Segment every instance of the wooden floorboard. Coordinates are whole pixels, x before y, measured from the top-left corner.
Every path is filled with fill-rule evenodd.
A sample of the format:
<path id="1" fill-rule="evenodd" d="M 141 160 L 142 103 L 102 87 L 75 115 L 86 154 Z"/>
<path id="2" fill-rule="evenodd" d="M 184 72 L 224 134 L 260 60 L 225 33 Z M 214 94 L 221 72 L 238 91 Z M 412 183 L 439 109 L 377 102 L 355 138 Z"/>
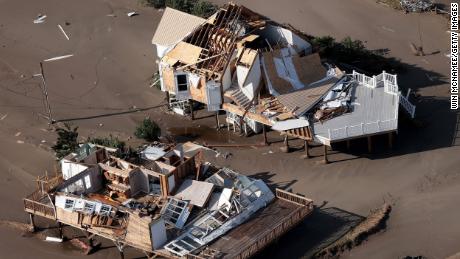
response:
<path id="1" fill-rule="evenodd" d="M 275 201 L 259 211 L 248 221 L 238 227 L 233 229 L 210 245 L 209 247 L 223 253 L 225 258 L 231 258 L 249 243 L 253 242 L 260 236 L 274 228 L 281 220 L 285 218 L 296 209 L 299 207 L 296 204 L 279 199 L 276 199 Z"/>

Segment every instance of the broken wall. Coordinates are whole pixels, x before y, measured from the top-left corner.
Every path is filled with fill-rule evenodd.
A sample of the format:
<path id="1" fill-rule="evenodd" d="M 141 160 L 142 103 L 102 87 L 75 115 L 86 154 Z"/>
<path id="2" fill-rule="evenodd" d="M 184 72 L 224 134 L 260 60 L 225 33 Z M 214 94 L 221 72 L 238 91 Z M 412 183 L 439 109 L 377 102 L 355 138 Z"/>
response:
<path id="1" fill-rule="evenodd" d="M 98 192 L 103 186 L 103 178 L 101 173 L 99 167 L 96 166 L 86 169 L 80 173 L 70 178 L 63 183 L 57 188 L 60 190 L 73 193 L 77 195 Z"/>
<path id="2" fill-rule="evenodd" d="M 130 172 L 129 176 L 129 180 L 131 192 L 131 196 L 135 196 L 140 193 L 145 193 L 145 194 L 149 193 L 149 185 L 148 176 L 138 168 L 137 168 Z"/>

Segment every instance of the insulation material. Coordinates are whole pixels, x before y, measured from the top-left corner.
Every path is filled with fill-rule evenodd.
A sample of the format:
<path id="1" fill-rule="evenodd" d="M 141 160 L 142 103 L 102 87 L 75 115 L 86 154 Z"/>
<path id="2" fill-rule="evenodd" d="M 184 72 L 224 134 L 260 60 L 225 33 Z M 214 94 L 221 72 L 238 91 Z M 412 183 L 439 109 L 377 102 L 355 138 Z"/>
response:
<path id="1" fill-rule="evenodd" d="M 200 76 L 193 73 L 189 73 L 188 75 L 188 79 L 190 83 L 194 88 L 198 88 L 200 80 Z"/>

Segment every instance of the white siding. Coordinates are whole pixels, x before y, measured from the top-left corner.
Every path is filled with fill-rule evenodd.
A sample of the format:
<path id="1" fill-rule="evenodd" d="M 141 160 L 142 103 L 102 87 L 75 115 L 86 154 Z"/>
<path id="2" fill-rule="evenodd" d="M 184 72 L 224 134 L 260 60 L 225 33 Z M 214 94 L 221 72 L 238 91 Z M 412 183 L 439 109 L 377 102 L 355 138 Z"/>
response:
<path id="1" fill-rule="evenodd" d="M 168 192 L 172 192 L 172 190 L 173 190 L 175 186 L 175 182 L 174 175 L 172 175 L 168 177 L 168 183 L 169 189 L 168 187 Z"/>
<path id="2" fill-rule="evenodd" d="M 206 85 L 207 101 L 208 111 L 216 111 L 220 109 L 221 102 L 221 97 L 220 84 L 214 81 L 208 81 Z"/>
<path id="3" fill-rule="evenodd" d="M 151 230 L 152 249 L 154 250 L 158 249 L 164 245 L 167 241 L 167 238 L 165 224 L 164 220 L 160 218 L 159 220 L 152 222 L 150 226 Z"/>
<path id="4" fill-rule="evenodd" d="M 66 159 L 62 159 L 61 162 L 61 168 L 64 180 L 66 180 L 70 178 L 87 169 L 89 167 L 79 164 L 77 164 Z"/>
<path id="5" fill-rule="evenodd" d="M 255 60 L 253 65 L 247 75 L 246 79 L 242 88 L 242 92 L 251 100 L 253 99 L 258 86 L 259 86 L 261 80 L 261 76 L 260 61 L 258 57 L 258 55 Z"/>

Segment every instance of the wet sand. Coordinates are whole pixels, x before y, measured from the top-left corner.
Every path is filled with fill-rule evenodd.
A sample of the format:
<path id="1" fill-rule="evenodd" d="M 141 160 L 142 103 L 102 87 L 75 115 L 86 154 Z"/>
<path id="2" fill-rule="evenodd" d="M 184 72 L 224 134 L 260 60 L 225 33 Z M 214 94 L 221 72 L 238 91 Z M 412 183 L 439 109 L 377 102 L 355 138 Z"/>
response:
<path id="1" fill-rule="evenodd" d="M 221 166 L 230 166 L 247 174 L 263 178 L 276 187 L 288 188 L 314 199 L 318 204 L 365 216 L 370 209 L 380 206 L 384 199 L 393 203 L 394 209 L 389 219 L 387 231 L 376 235 L 344 256 L 355 258 L 397 258 L 409 255 L 422 255 L 432 258 L 442 258 L 459 251 L 460 227 L 457 221 L 460 215 L 458 190 L 460 186 L 459 153 L 457 130 L 457 113 L 448 112 L 448 89 L 447 80 L 449 59 L 443 55 L 449 50 L 446 21 L 443 17 L 426 14 L 403 14 L 369 0 L 329 1 L 243 1 L 249 7 L 280 22 L 290 23 L 307 33 L 319 36 L 330 35 L 340 39 L 348 35 L 355 39 L 363 40 L 370 49 L 387 49 L 388 55 L 400 59 L 407 67 L 407 72 L 398 76 L 402 87 L 415 89 L 419 95 L 417 102 L 417 117 L 425 126 L 421 128 L 414 128 L 402 122 L 394 150 L 389 152 L 384 138 L 376 138 L 376 154 L 367 155 L 365 141 L 352 141 L 353 150 L 345 154 L 341 145 L 335 148 L 330 157 L 334 164 L 320 165 L 322 149 L 318 147 L 311 150 L 315 157 L 309 160 L 301 160 L 302 150 L 287 154 L 280 153 L 281 138 L 272 132 L 268 136 L 273 143 L 270 147 L 224 148 L 219 149 L 233 154 L 228 158 L 208 157 Z M 214 129 L 214 118 L 202 111 L 197 117 L 207 117 L 194 121 L 163 113 L 161 108 L 154 108 L 163 102 L 164 94 L 149 86 L 149 79 L 156 69 L 154 47 L 149 43 L 161 15 L 160 11 L 140 6 L 137 1 L 44 0 L 40 1 L 0 0 L 0 147 L 0 192 L 4 207 L 0 213 L 0 220 L 26 221 L 27 216 L 22 210 L 22 197 L 35 190 L 33 179 L 47 171 L 53 172 L 54 162 L 50 147 L 55 139 L 55 134 L 48 130 L 48 124 L 37 114 L 45 113 L 40 90 L 40 79 L 32 76 L 38 72 L 40 60 L 67 54 L 75 54 L 70 58 L 49 63 L 44 66 L 54 118 L 71 122 L 79 127 L 81 141 L 90 136 L 103 136 L 111 133 L 133 144 L 141 143 L 131 139 L 136 123 L 149 116 L 159 123 L 163 131 L 182 136 L 180 140 L 192 139 L 199 142 L 260 143 L 263 136 L 242 138 L 226 131 L 219 133 Z M 0 257 L 29 258 L 77 258 L 80 254 L 60 244 L 49 244 L 32 237 L 22 237 L 21 232 L 7 227 L 0 227 Z M 320 240 L 320 235 L 307 235 L 321 232 L 321 225 L 312 226 L 305 222 L 295 234 L 306 238 L 288 238 L 269 249 L 271 258 L 301 257 Z M 419 24 L 425 52 L 434 54 L 423 57 L 412 56 L 409 46 L 409 42 L 420 43 Z M 111 258 L 117 255 L 116 249 L 107 244 L 108 248 L 93 254 L 88 258 Z M 44 24 L 32 24 L 33 19 L 40 13 L 48 15 Z M 61 25 L 70 38 L 68 42 L 56 25 Z M 141 15 L 129 18 L 126 13 L 134 9 Z M 312 218 L 321 224 L 330 224 L 319 216 Z M 129 249 L 128 258 L 143 255 Z"/>

